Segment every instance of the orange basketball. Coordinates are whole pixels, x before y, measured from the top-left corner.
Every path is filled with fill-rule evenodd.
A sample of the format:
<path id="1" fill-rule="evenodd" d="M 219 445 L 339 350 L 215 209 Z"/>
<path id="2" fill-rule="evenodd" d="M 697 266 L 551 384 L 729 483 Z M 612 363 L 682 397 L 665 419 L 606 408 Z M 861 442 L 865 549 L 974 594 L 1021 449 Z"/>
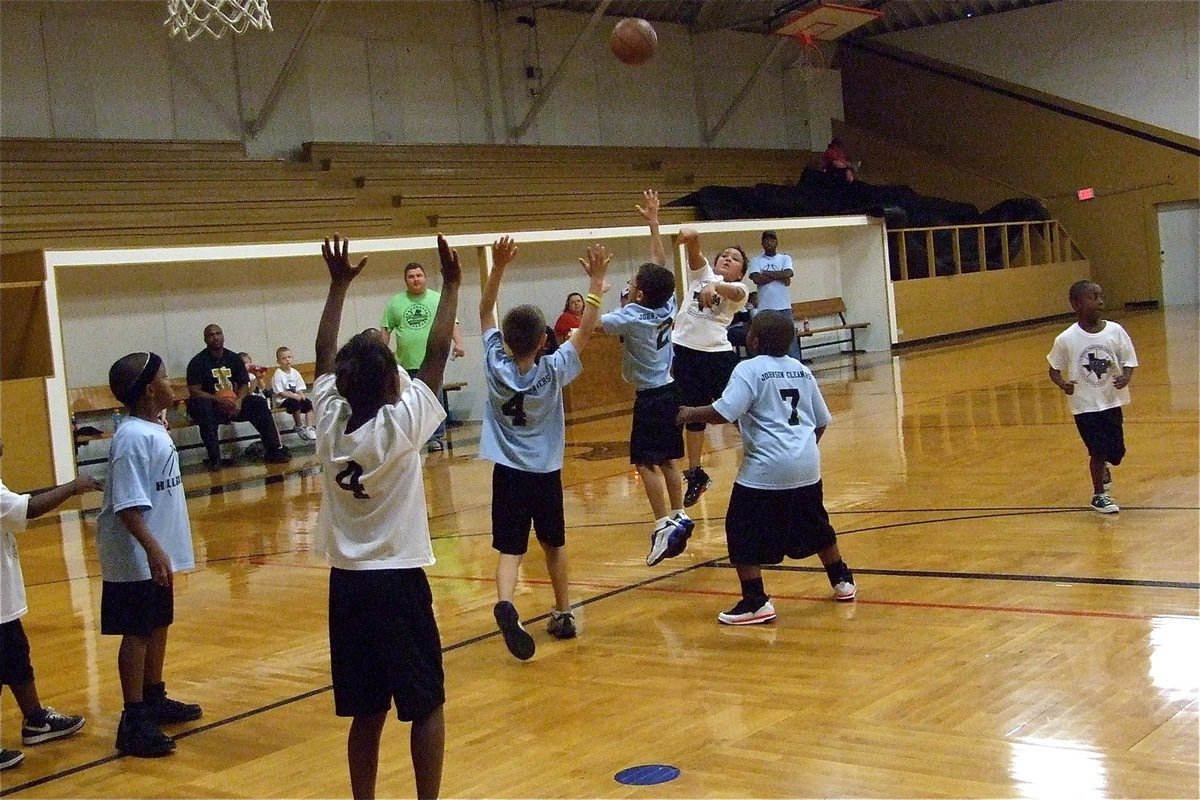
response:
<path id="1" fill-rule="evenodd" d="M 624 63 L 630 65 L 640 65 L 651 59 L 656 51 L 657 35 L 650 23 L 641 18 L 624 18 L 615 25 L 610 38 L 610 46 L 615 56 Z"/>

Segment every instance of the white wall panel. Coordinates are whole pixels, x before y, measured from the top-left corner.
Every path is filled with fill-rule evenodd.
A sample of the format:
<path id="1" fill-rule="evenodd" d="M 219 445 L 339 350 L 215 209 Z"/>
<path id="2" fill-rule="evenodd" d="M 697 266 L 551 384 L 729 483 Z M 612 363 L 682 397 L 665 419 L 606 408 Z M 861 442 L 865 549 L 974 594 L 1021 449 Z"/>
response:
<path id="1" fill-rule="evenodd" d="M 42 45 L 42 26 L 39 10 L 23 5 L 4 4 L 0 9 L 0 31 L 4 32 L 0 40 L 0 97 L 2 104 L 0 111 L 0 135 L 16 137 L 33 136 L 44 136 L 52 129 L 45 54 Z"/>
<path id="2" fill-rule="evenodd" d="M 881 38 L 889 44 L 1097 108 L 1191 136 L 1200 136 L 1200 120 L 1197 66 L 1200 49 L 1200 8 L 1194 0 L 1068 0 L 1032 8 L 895 33 Z"/>

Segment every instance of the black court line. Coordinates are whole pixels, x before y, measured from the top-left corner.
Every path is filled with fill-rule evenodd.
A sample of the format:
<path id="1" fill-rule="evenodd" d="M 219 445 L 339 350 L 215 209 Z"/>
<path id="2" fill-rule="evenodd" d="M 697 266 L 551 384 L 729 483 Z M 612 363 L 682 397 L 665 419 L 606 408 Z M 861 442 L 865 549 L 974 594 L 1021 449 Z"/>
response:
<path id="1" fill-rule="evenodd" d="M 960 579 L 1061 583 L 1152 588 L 1200 590 L 1200 582 L 1068 576 L 982 572 L 966 572 L 894 569 L 865 569 L 853 568 L 854 575 L 868 575 Z M 763 570 L 786 572 L 824 573 L 824 568 L 783 564 L 779 565 L 762 565 Z M 733 564 L 719 560 L 708 565 L 716 568 L 729 569 L 735 568 Z"/>
<path id="2" fill-rule="evenodd" d="M 324 686 L 235 714 L 173 735 L 174 739 L 181 740 L 224 727 L 243 720 L 332 691 L 332 683 Z M 119 753 L 114 753 L 107 756 L 77 765 L 13 786 L 0 789 L 0 797 L 4 797 L 93 769 L 127 757 Z M 588 605 L 699 569 L 716 565 L 716 558 L 652 577 L 608 591 L 572 604 L 573 609 Z M 442 647 L 442 653 L 446 654 L 502 635 L 499 630 L 494 630 Z M 530 624 L 544 620 L 551 616 L 548 612 L 523 621 Z"/>

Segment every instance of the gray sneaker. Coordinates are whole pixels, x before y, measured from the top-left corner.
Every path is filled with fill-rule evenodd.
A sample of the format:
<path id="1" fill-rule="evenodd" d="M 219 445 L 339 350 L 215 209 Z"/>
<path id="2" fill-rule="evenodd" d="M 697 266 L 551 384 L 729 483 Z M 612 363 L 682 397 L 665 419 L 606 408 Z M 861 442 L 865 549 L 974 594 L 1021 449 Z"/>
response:
<path id="1" fill-rule="evenodd" d="M 1091 508 L 1099 513 L 1106 514 L 1118 513 L 1120 511 L 1119 507 L 1108 494 L 1095 494 L 1090 504 Z"/>
<path id="2" fill-rule="evenodd" d="M 547 626 L 547 631 L 553 636 L 558 639 L 569 639 L 577 637 L 577 630 L 572 611 L 563 612 L 555 609 L 551 611 L 551 616 Z"/>

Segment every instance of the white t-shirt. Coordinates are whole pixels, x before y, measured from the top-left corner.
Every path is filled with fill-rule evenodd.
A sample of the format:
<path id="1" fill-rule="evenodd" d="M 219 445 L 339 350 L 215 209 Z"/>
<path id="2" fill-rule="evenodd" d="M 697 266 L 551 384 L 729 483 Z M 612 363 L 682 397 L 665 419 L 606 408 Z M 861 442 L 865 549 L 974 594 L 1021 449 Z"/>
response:
<path id="1" fill-rule="evenodd" d="M 722 395 L 712 406 L 728 421 L 737 420 L 743 443 L 743 459 L 735 482 L 741 485 L 760 489 L 789 489 L 812 485 L 821 479 L 820 458 L 815 429 L 829 425 L 831 416 L 811 371 L 794 358 L 762 355 L 740 362 L 734 370 Z"/>
<path id="2" fill-rule="evenodd" d="M 323 468 L 323 495 L 317 525 L 316 545 L 333 567 L 349 570 L 404 569 L 431 566 L 435 561 L 430 540 L 422 475 L 422 447 L 446 416 L 437 397 L 423 382 L 411 380 L 403 369 L 398 368 L 402 390 L 397 404 L 382 406 L 374 418 L 351 433 L 345 431 L 352 412 L 348 401 L 338 393 L 334 374 L 320 375 L 314 383 L 313 398 L 316 416 L 317 453 Z"/>
<path id="3" fill-rule="evenodd" d="M 0 623 L 7 623 L 19 618 L 27 613 L 26 593 L 15 534 L 25 530 L 27 522 L 28 506 L 30 495 L 12 492 L 0 481 Z"/>
<path id="4" fill-rule="evenodd" d="M 525 374 L 520 373 L 516 361 L 505 351 L 501 331 L 490 327 L 483 335 L 486 383 L 488 387 L 479 446 L 480 457 L 511 468 L 531 473 L 549 473 L 562 469 L 565 444 L 565 420 L 562 389 L 581 373 L 582 365 L 574 345 L 569 340 L 550 355 L 544 356 Z"/>
<path id="5" fill-rule="evenodd" d="M 1104 327 L 1097 333 L 1088 333 L 1076 323 L 1056 337 L 1052 350 L 1047 356 L 1050 366 L 1059 371 L 1065 381 L 1075 381 L 1074 393 L 1067 397 L 1072 414 L 1095 412 L 1129 404 L 1131 400 L 1128 387 L 1117 390 L 1113 385 L 1113 376 L 1121 374 L 1123 366 L 1136 367 L 1138 363 L 1132 341 L 1122 326 L 1112 321 L 1105 321 Z"/>
<path id="6" fill-rule="evenodd" d="M 758 287 L 758 309 L 786 310 L 791 311 L 790 286 L 779 281 L 771 281 Z M 759 255 L 751 259 L 748 273 L 749 277 L 762 272 L 780 272 L 793 269 L 793 264 L 791 256 L 783 253 L 777 253 L 773 256 Z"/>
<path id="7" fill-rule="evenodd" d="M 285 391 L 294 393 L 307 391 L 307 385 L 299 371 L 293 367 L 288 370 L 277 368 L 272 377 L 272 388 L 275 405 L 280 407 L 284 399 L 280 393 Z"/>
<path id="8" fill-rule="evenodd" d="M 108 475 L 97 531 L 97 546 L 103 580 L 111 582 L 128 582 L 149 580 L 151 576 L 146 552 L 124 525 L 116 512 L 140 507 L 147 528 L 170 559 L 173 572 L 193 569 L 195 565 L 185 493 L 181 478 L 178 454 L 170 436 L 161 424 L 130 415 L 118 428 L 111 442 L 108 465 Z"/>
<path id="9" fill-rule="evenodd" d="M 727 337 L 727 328 L 732 318 L 747 303 L 748 293 L 740 282 L 727 282 L 742 289 L 739 299 L 729 299 L 718 295 L 715 305 L 701 310 L 699 303 L 700 291 L 709 284 L 726 282 L 723 277 L 715 273 L 705 258 L 702 268 L 694 270 L 689 269 L 688 286 L 681 306 L 675 317 L 673 343 L 695 350 L 709 352 L 732 351 L 732 346 Z"/>

